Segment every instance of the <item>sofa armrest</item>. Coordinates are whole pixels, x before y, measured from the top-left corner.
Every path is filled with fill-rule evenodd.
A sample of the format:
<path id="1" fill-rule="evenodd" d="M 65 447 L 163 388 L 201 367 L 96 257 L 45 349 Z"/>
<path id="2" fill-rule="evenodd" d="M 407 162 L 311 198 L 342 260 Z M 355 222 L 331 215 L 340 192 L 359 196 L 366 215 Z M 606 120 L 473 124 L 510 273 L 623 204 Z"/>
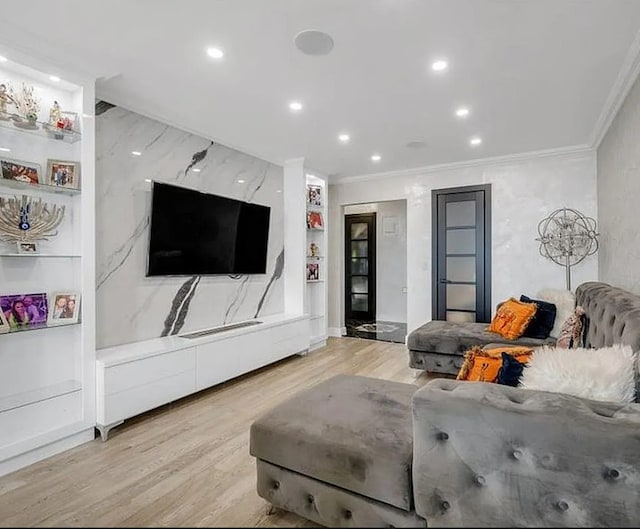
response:
<path id="1" fill-rule="evenodd" d="M 640 405 L 593 401 L 562 394 L 520 389 L 495 384 L 438 379 L 430 382 L 413 395 L 414 450 L 413 469 L 414 499 L 417 513 L 426 518 L 429 526 L 523 526 L 552 527 L 637 526 L 640 520 Z"/>

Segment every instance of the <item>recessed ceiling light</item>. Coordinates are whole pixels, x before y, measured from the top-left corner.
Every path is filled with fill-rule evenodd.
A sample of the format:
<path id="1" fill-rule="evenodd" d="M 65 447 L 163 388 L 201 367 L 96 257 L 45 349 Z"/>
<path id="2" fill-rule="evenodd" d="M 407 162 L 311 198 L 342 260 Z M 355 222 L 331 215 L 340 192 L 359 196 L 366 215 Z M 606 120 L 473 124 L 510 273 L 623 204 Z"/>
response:
<path id="1" fill-rule="evenodd" d="M 0 151 L 5 152 L 10 152 L 11 150 L 10 148 L 0 147 Z"/>
<path id="2" fill-rule="evenodd" d="M 343 133 L 338 136 L 339 141 L 340 141 L 343 143 L 347 143 L 350 139 L 350 135 L 345 133 Z"/>
<path id="3" fill-rule="evenodd" d="M 435 71 L 443 71 L 447 69 L 448 68 L 448 64 L 446 60 L 438 60 L 433 63 L 432 64 L 432 69 Z"/>
<path id="4" fill-rule="evenodd" d="M 199 168 L 193 168 L 193 172 L 199 172 L 202 170 Z"/>
<path id="5" fill-rule="evenodd" d="M 467 117 L 469 114 L 469 108 L 465 107 L 459 107 L 455 112 L 456 116 L 459 117 Z"/>
<path id="6" fill-rule="evenodd" d="M 470 139 L 470 145 L 475 146 L 479 145 L 482 143 L 482 139 L 479 137 L 474 137 Z"/>
<path id="7" fill-rule="evenodd" d="M 289 107 L 291 111 L 296 112 L 301 111 L 303 107 L 302 103 L 301 103 L 297 101 L 292 101 L 294 102 L 289 103 Z"/>
<path id="8" fill-rule="evenodd" d="M 153 181 L 150 179 L 145 179 L 145 182 L 150 183 Z"/>
<path id="9" fill-rule="evenodd" d="M 241 184 L 246 182 L 245 181 L 244 179 L 243 179 L 238 179 L 237 182 Z"/>
<path id="10" fill-rule="evenodd" d="M 281 193 L 283 191 L 279 189 L 275 191 L 278 193 Z"/>
<path id="11" fill-rule="evenodd" d="M 8 59 L 6 57 L 2 56 L 0 56 L 0 63 L 8 62 L 7 61 Z"/>
<path id="12" fill-rule="evenodd" d="M 371 160 L 374 162 L 379 162 L 381 160 L 381 156 L 379 154 L 375 154 L 371 156 Z"/>
<path id="13" fill-rule="evenodd" d="M 49 78 L 51 81 L 55 82 L 59 82 L 61 80 L 60 77 L 54 75 L 50 75 Z"/>
<path id="14" fill-rule="evenodd" d="M 131 154 L 135 156 L 141 156 L 142 153 L 138 151 L 132 151 Z"/>
<path id="15" fill-rule="evenodd" d="M 207 55 L 212 58 L 216 59 L 220 59 L 224 57 L 224 53 L 221 49 L 213 47 L 211 47 L 207 49 Z"/>

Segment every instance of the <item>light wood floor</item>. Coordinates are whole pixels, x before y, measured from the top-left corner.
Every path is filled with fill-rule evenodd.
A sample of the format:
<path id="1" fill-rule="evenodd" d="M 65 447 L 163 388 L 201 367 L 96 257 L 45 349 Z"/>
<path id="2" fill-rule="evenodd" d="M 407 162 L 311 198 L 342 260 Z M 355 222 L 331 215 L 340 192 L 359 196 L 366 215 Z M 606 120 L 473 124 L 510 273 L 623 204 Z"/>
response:
<path id="1" fill-rule="evenodd" d="M 295 393 L 339 373 L 356 374 L 405 382 L 421 386 L 430 379 L 426 372 L 414 379 L 414 371 L 408 367 L 408 354 L 404 345 L 351 338 L 331 338 L 327 346 L 304 357 L 294 357 L 139 416 L 114 429 L 106 443 L 96 440 L 0 478 L 0 525 L 7 527 L 36 526 L 68 526 L 81 527 L 134 526 L 313 527 L 311 523 L 291 513 L 280 512 L 267 516 L 264 501 L 256 493 L 255 461 L 248 453 L 249 426 L 256 417 Z"/>

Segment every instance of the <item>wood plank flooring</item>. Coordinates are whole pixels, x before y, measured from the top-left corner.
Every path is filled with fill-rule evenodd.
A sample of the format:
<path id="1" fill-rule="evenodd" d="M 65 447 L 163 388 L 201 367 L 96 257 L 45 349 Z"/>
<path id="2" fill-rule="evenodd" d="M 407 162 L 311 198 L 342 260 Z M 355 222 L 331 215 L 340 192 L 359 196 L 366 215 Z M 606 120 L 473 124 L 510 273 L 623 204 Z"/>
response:
<path id="1" fill-rule="evenodd" d="M 112 430 L 108 441 L 104 444 L 98 439 L 0 478 L 0 527 L 48 526 L 85 527 L 158 527 L 230 526 L 247 527 L 313 527 L 312 523 L 293 514 L 280 511 L 267 516 L 264 501 L 256 493 L 255 459 L 248 452 L 249 425 L 261 414 L 290 396 L 336 374 L 356 374 L 410 383 L 420 387 L 430 379 L 425 372 L 414 378 L 414 371 L 408 367 L 408 355 L 405 345 L 352 338 L 331 338 L 326 346 L 303 357 L 294 357 L 141 415 Z"/>

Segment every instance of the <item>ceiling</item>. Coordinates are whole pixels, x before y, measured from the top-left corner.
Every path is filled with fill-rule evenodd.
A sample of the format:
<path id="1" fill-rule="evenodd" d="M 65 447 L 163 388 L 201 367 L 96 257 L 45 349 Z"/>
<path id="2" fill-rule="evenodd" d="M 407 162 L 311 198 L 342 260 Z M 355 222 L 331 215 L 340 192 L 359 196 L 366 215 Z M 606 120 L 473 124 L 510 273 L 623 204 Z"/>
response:
<path id="1" fill-rule="evenodd" d="M 3 5 L 0 52 L 9 54 L 14 46 L 70 69 L 99 77 L 96 89 L 101 98 L 280 164 L 288 158 L 304 157 L 308 167 L 335 177 L 357 175 L 588 144 L 639 43 L 635 41 L 640 25 L 640 0 L 161 0 L 111 0 L 101 3 L 84 0 L 24 0 Z M 293 38 L 303 29 L 317 29 L 331 34 L 335 44 L 330 55 L 306 56 L 295 48 Z M 430 69 L 433 61 L 446 57 L 450 68 L 438 73 Z M 226 52 L 222 60 L 210 59 L 205 51 L 215 45 Z M 456 118 L 454 110 L 463 104 L 471 109 L 467 119 Z M 295 99 L 305 105 L 302 111 L 292 114 L 287 105 Z M 472 136 L 482 137 L 483 144 L 473 147 L 468 142 Z M 346 131 L 352 139 L 344 145 L 336 137 Z M 422 148 L 407 148 L 408 142 L 425 142 Z M 375 152 L 382 157 L 377 164 L 370 159 Z"/>

